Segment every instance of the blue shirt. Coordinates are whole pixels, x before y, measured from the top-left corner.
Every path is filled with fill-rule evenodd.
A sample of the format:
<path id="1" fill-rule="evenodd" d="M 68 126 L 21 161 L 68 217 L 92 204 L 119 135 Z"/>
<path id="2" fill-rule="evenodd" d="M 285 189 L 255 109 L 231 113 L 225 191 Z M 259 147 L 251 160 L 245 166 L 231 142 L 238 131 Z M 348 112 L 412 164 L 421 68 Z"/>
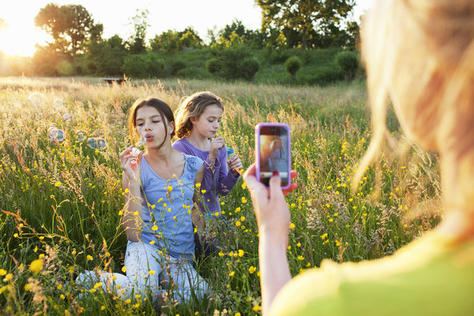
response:
<path id="1" fill-rule="evenodd" d="M 143 227 L 141 240 L 152 245 L 158 249 L 166 252 L 172 256 L 178 258 L 184 257 L 190 259 L 194 256 L 194 231 L 192 220 L 191 212 L 193 205 L 194 185 L 197 172 L 201 167 L 203 162 L 200 158 L 184 154 L 185 162 L 183 173 L 180 177 L 175 177 L 168 179 L 161 178 L 150 166 L 144 158 L 141 159 L 140 170 L 140 175 L 142 186 L 142 194 L 144 194 L 145 199 L 142 210 Z"/>

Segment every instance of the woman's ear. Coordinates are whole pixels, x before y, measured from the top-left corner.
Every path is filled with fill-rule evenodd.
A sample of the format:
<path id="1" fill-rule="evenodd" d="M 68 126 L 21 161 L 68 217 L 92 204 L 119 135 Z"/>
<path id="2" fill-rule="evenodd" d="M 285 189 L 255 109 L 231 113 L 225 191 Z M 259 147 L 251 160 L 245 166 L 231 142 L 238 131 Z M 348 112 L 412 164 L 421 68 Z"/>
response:
<path id="1" fill-rule="evenodd" d="M 170 130 L 175 130 L 175 123 L 176 122 L 172 121 L 168 123 L 168 126 Z"/>
<path id="2" fill-rule="evenodd" d="M 190 121 L 193 125 L 197 120 L 198 119 L 194 116 L 193 116 L 189 118 Z"/>

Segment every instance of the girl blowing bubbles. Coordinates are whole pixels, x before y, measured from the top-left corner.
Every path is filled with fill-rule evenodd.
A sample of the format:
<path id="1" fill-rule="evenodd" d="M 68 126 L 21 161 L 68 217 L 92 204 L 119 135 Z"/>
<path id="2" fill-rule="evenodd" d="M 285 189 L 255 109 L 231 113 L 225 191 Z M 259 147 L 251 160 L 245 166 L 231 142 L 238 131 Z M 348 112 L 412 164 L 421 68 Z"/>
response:
<path id="1" fill-rule="evenodd" d="M 191 213 L 195 199 L 194 184 L 202 182 L 203 170 L 203 162 L 200 158 L 184 154 L 173 149 L 171 143 L 175 128 L 173 113 L 167 104 L 155 98 L 137 100 L 129 111 L 129 131 L 133 144 L 139 139 L 145 138 L 145 153 L 136 157 L 132 152 L 132 146 L 120 154 L 124 191 L 127 192 L 124 213 L 123 224 L 128 241 L 125 259 L 126 276 L 122 274 L 86 271 L 78 276 L 76 283 L 100 281 L 104 290 L 110 289 L 117 292 L 122 298 L 128 298 L 133 293 L 146 294 L 149 289 L 154 298 L 163 294 L 160 285 L 174 285 L 177 289 L 173 296 L 180 301 L 189 301 L 192 291 L 200 298 L 208 291 L 208 284 L 195 272 L 191 261 L 194 257 L 194 232 Z"/>
<path id="2" fill-rule="evenodd" d="M 207 218 L 220 212 L 220 206 L 218 195 L 227 195 L 239 179 L 239 172 L 242 168 L 242 164 L 240 159 L 237 155 L 233 155 L 228 161 L 224 138 L 220 136 L 216 137 L 224 109 L 221 99 L 212 93 L 207 91 L 194 93 L 183 101 L 177 111 L 177 128 L 176 133 L 179 140 L 173 144 L 173 148 L 181 152 L 195 156 L 204 160 L 204 172 L 202 184 L 203 196 L 202 210 Z"/>

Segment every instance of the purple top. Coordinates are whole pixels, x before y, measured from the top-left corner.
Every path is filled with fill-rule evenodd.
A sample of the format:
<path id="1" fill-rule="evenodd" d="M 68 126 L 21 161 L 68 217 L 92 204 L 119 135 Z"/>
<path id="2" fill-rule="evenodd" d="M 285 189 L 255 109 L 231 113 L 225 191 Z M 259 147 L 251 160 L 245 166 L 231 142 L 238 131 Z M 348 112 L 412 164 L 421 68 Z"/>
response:
<path id="1" fill-rule="evenodd" d="M 211 164 L 208 157 L 210 151 L 203 151 L 197 148 L 188 142 L 186 138 L 178 139 L 173 145 L 173 148 L 181 152 L 201 158 L 204 162 L 204 174 L 201 186 L 201 190 L 206 190 L 202 197 L 204 200 L 204 206 L 201 202 L 201 207 L 204 213 L 213 216 L 218 211 L 220 215 L 220 203 L 218 198 L 218 194 L 223 196 L 228 194 L 238 180 L 240 176 L 235 177 L 227 168 L 227 151 L 225 147 L 221 148 L 218 153 L 218 156 L 213 164 Z"/>

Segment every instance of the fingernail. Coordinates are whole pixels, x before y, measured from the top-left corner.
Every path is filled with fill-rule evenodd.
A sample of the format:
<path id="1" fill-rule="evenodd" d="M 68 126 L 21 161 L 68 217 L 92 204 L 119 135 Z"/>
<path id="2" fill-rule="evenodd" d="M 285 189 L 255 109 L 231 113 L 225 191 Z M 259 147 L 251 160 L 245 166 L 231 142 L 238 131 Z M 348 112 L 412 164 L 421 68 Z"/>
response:
<path id="1" fill-rule="evenodd" d="M 279 172 L 275 170 L 274 172 L 273 170 L 273 176 L 278 176 L 279 174 Z"/>

